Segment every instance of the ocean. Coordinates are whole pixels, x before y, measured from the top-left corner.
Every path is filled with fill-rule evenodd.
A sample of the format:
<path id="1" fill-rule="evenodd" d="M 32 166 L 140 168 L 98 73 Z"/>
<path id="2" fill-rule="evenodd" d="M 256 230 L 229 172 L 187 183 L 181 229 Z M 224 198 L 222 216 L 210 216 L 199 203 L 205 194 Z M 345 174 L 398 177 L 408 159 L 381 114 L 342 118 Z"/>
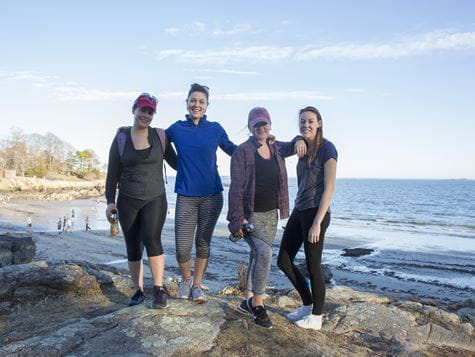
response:
<path id="1" fill-rule="evenodd" d="M 325 239 L 323 263 L 329 265 L 336 283 L 363 290 L 414 296 L 423 299 L 437 299 L 449 302 L 460 301 L 475 297 L 475 180 L 413 180 L 379 179 L 338 179 L 331 207 L 332 217 Z M 108 229 L 108 224 L 104 216 L 105 202 L 90 199 L 62 202 L 10 202 L 11 210 L 2 209 L 0 219 L 4 228 L 24 227 L 27 215 L 32 215 L 35 229 L 55 231 L 58 218 L 70 212 L 73 207 L 76 213 L 75 229 L 83 229 L 84 217 L 88 215 L 93 229 Z M 207 274 L 210 287 L 217 290 L 225 284 L 235 282 L 236 266 L 241 259 L 247 259 L 248 247 L 244 242 L 232 243 L 227 240 L 224 225 L 219 225 L 212 244 L 212 255 Z M 289 287 L 288 281 L 274 264 L 285 221 L 281 219 L 274 247 L 274 261 L 268 285 L 280 288 Z M 172 225 L 175 210 L 174 177 L 169 177 L 167 187 L 169 212 L 167 222 Z M 341 255 L 344 248 L 373 248 L 372 254 L 357 257 L 346 257 Z M 225 203 L 218 223 L 226 224 L 227 200 L 229 177 L 223 177 Z M 297 191 L 297 179 L 289 178 L 289 187 L 291 207 Z M 173 236 L 164 240 L 164 247 L 167 255 L 174 256 Z M 177 266 L 171 256 L 166 263 L 177 273 Z M 303 262 L 304 256 L 300 251 L 296 259 Z"/>

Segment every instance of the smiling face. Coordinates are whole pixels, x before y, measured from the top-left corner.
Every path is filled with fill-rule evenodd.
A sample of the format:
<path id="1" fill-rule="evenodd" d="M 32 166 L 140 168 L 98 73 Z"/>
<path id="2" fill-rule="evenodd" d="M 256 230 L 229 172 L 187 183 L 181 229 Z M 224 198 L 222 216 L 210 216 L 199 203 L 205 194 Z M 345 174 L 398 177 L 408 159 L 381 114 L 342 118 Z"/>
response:
<path id="1" fill-rule="evenodd" d="M 300 115 L 299 120 L 299 129 L 302 136 L 306 139 L 310 141 L 315 140 L 317 133 L 317 129 L 322 126 L 321 120 L 318 120 L 316 113 L 309 111 L 305 111 Z"/>
<path id="2" fill-rule="evenodd" d="M 271 125 L 264 122 L 263 122 L 256 124 L 254 127 L 250 128 L 250 130 L 255 139 L 260 142 L 264 142 L 266 140 L 270 133 L 271 127 Z"/>
<path id="3" fill-rule="evenodd" d="M 136 127 L 136 129 L 144 129 L 148 127 L 153 119 L 154 113 L 153 109 L 149 107 L 144 107 L 140 108 L 136 108 L 134 112 L 134 127 Z"/>
<path id="4" fill-rule="evenodd" d="M 206 112 L 207 107 L 208 103 L 206 96 L 204 93 L 197 91 L 193 91 L 187 99 L 187 109 L 190 115 L 193 120 L 197 120 L 201 119 Z"/>

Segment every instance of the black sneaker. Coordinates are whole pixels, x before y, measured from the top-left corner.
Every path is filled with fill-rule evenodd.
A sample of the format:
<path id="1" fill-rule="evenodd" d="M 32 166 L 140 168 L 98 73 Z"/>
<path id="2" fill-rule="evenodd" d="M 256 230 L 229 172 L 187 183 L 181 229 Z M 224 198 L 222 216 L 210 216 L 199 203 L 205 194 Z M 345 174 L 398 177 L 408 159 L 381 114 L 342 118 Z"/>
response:
<path id="1" fill-rule="evenodd" d="M 129 307 L 134 306 L 140 304 L 144 302 L 145 298 L 144 292 L 140 289 L 138 289 L 132 297 L 128 304 Z"/>
<path id="2" fill-rule="evenodd" d="M 253 307 L 251 306 L 253 316 L 256 324 L 266 328 L 272 328 L 272 322 L 269 317 L 268 318 L 267 312 L 264 306 L 259 306 Z"/>
<path id="3" fill-rule="evenodd" d="M 250 301 L 252 298 L 248 299 L 246 299 L 242 300 L 240 304 L 237 307 L 238 311 L 239 311 L 246 314 L 252 314 L 252 312 L 249 306 L 251 305 Z"/>
<path id="4" fill-rule="evenodd" d="M 167 296 L 169 296 L 169 294 L 165 286 L 154 286 L 153 291 L 153 299 L 151 307 L 156 309 L 165 308 L 167 307 Z"/>

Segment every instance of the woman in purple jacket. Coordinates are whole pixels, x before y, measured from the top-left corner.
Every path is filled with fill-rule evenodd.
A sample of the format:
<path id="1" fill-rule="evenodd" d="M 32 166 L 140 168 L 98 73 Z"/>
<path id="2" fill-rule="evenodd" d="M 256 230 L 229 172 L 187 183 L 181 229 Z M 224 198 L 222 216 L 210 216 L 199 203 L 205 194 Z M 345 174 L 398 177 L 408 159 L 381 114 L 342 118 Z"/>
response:
<path id="1" fill-rule="evenodd" d="M 247 141 L 238 146 L 231 160 L 231 184 L 229 192 L 229 209 L 227 217 L 231 233 L 236 237 L 244 237 L 251 249 L 248 269 L 246 273 L 246 297 L 237 308 L 241 311 L 252 314 L 256 324 L 268 328 L 272 327 L 272 322 L 268 316 L 263 302 L 266 285 L 271 265 L 272 251 L 272 246 L 276 233 L 279 209 L 281 218 L 287 218 L 289 209 L 287 175 L 284 158 L 292 155 L 297 151 L 303 156 L 306 151 L 306 144 L 297 138 L 288 143 L 280 142 L 269 143 L 269 137 L 271 126 L 271 120 L 269 114 L 265 108 L 258 107 L 251 110 L 248 117 L 248 127 L 252 135 Z M 249 223 L 254 226 L 254 230 L 248 234 L 243 233 L 243 226 Z"/>

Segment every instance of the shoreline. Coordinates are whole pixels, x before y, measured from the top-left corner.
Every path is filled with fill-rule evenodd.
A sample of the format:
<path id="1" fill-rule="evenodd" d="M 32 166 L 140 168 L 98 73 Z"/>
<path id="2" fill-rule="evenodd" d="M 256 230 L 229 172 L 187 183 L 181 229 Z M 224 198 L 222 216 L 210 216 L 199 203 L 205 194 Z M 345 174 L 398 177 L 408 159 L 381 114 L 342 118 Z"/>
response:
<path id="1" fill-rule="evenodd" d="M 124 241 L 121 234 L 115 237 L 110 237 L 108 231 L 104 229 L 94 229 L 88 233 L 83 230 L 59 233 L 55 231 L 29 231 L 15 225 L 0 223 L 0 234 L 9 231 L 15 233 L 26 232 L 31 234 L 36 244 L 36 255 L 33 261 L 74 261 L 83 260 L 91 263 L 109 265 L 124 271 L 128 270 Z M 448 288 L 434 284 L 406 281 L 390 275 L 377 276 L 358 271 L 348 271 L 341 265 L 333 265 L 329 262 L 336 253 L 339 257 L 344 249 L 355 245 L 343 239 L 331 239 L 325 243 L 323 264 L 330 265 L 330 269 L 333 274 L 332 286 L 347 286 L 357 291 L 368 292 L 392 298 L 401 298 L 418 302 L 423 302 L 445 307 L 465 302 L 472 294 L 468 290 L 466 294 L 450 295 L 450 290 L 445 294 L 440 294 L 439 290 Z M 247 262 L 249 251 L 248 247 L 244 242 L 232 243 L 228 240 L 227 226 L 218 223 L 212 241 L 212 250 L 208 268 L 204 278 L 204 284 L 210 293 L 217 293 L 227 286 L 237 285 L 237 273 L 241 260 Z M 173 220 L 168 219 L 163 228 L 162 241 L 166 259 L 165 278 L 176 279 L 180 277 L 180 270 L 175 258 L 174 225 Z M 277 267 L 275 261 L 282 232 L 279 228 L 278 237 L 273 247 L 274 254 L 267 289 L 284 289 L 291 288 L 290 283 L 285 276 Z M 378 252 L 372 255 L 356 258 L 348 258 L 353 260 L 370 259 L 376 259 Z M 151 276 L 148 268 L 144 268 L 144 276 L 148 281 Z M 304 263 L 301 252 L 296 259 L 296 263 Z M 145 253 L 143 262 L 147 265 Z"/>

